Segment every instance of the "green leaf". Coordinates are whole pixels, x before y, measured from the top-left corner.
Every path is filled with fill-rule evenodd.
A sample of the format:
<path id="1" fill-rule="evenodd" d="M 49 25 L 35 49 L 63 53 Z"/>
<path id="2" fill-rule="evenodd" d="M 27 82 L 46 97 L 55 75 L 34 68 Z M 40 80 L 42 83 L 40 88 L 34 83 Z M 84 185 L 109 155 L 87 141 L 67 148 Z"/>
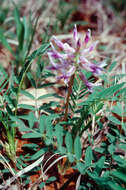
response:
<path id="1" fill-rule="evenodd" d="M 121 156 L 117 155 L 112 155 L 112 157 L 117 163 L 120 167 L 124 167 L 122 166 L 126 165 L 123 158 Z"/>
<path id="2" fill-rule="evenodd" d="M 37 100 L 45 99 L 46 98 L 51 97 L 55 95 L 57 95 L 53 93 L 51 94 L 45 94 L 37 98 Z"/>
<path id="3" fill-rule="evenodd" d="M 79 173 L 84 174 L 86 172 L 85 168 L 86 170 L 85 164 L 81 162 L 77 162 L 76 167 L 77 165 L 77 169 L 81 172 Z"/>
<path id="4" fill-rule="evenodd" d="M 63 127 L 61 125 L 57 124 L 55 127 L 54 136 L 56 136 L 57 140 L 58 147 L 61 147 L 63 143 L 63 133 L 64 135 L 63 131 Z"/>
<path id="5" fill-rule="evenodd" d="M 118 62 L 114 61 L 110 64 L 109 69 L 108 71 L 111 72 L 116 65 L 117 63 Z"/>
<path id="6" fill-rule="evenodd" d="M 35 122 L 37 122 L 37 118 L 35 116 L 33 112 L 30 112 L 28 116 L 27 115 L 28 119 L 28 120 L 30 128 L 33 128 Z"/>
<path id="7" fill-rule="evenodd" d="M 108 150 L 110 154 L 113 154 L 115 152 L 116 148 L 117 147 L 113 144 L 111 144 L 108 146 Z"/>
<path id="8" fill-rule="evenodd" d="M 123 110 L 122 111 L 122 106 L 120 102 L 117 102 L 117 105 L 113 107 L 112 112 L 113 112 L 119 115 L 120 116 L 122 116 Z"/>
<path id="9" fill-rule="evenodd" d="M 44 43 L 46 44 L 42 44 L 39 49 L 35 50 L 27 59 L 29 63 L 30 60 L 30 62 L 38 56 L 43 55 L 41 54 L 45 53 L 45 51 L 49 48 L 50 44 L 51 43 Z"/>
<path id="10" fill-rule="evenodd" d="M 103 156 L 97 161 L 95 168 L 96 171 L 98 175 L 100 175 L 100 171 L 101 172 L 104 165 L 104 163 L 106 158 L 107 157 Z"/>
<path id="11" fill-rule="evenodd" d="M 39 128 L 41 133 L 43 134 L 46 129 L 46 122 L 47 116 L 45 115 L 41 115 L 40 118 L 40 124 Z"/>
<path id="12" fill-rule="evenodd" d="M 31 157 L 29 160 L 36 160 L 37 159 L 44 154 L 47 150 L 47 147 L 45 150 L 44 148 L 38 151 L 33 155 Z"/>
<path id="13" fill-rule="evenodd" d="M 92 150 L 90 146 L 89 145 L 85 152 L 85 163 L 86 167 L 89 167 L 91 165 L 93 158 Z"/>
<path id="14" fill-rule="evenodd" d="M 100 177 L 96 175 L 97 174 L 91 171 L 90 173 L 90 170 L 87 170 L 87 174 L 93 179 L 94 179 L 94 181 L 98 184 L 102 185 L 106 185 L 106 184 L 108 181 L 109 180 L 108 177 Z"/>
<path id="15" fill-rule="evenodd" d="M 108 138 L 110 143 L 113 144 L 114 144 L 114 143 L 116 140 L 116 136 L 114 136 L 109 133 L 107 134 L 107 138 Z"/>
<path id="16" fill-rule="evenodd" d="M 35 100 L 35 98 L 32 94 L 25 90 L 21 90 L 20 93 L 24 95 L 33 100 Z"/>
<path id="17" fill-rule="evenodd" d="M 14 17 L 16 24 L 16 30 L 19 44 L 19 48 L 22 49 L 23 48 L 24 36 L 24 26 L 20 19 L 19 11 L 15 5 L 14 13 Z"/>
<path id="18" fill-rule="evenodd" d="M 6 79 L 7 81 L 8 77 L 8 76 L 5 70 L 1 64 L 0 67 L 0 74 L 1 72 L 0 77 L 0 89 L 2 85 L 4 85 Z"/>
<path id="19" fill-rule="evenodd" d="M 74 143 L 74 150 L 75 156 L 77 160 L 80 160 L 82 152 L 81 148 L 80 137 L 78 136 L 76 136 Z"/>
<path id="20" fill-rule="evenodd" d="M 122 143 L 118 145 L 118 149 L 119 148 L 126 151 L 126 143 Z"/>
<path id="21" fill-rule="evenodd" d="M 108 181 L 107 183 L 112 189 L 113 190 L 124 190 L 126 189 L 120 186 L 115 182 Z"/>
<path id="22" fill-rule="evenodd" d="M 7 111 L 10 116 L 13 116 L 14 115 L 12 110 L 8 104 L 6 107 L 6 109 Z"/>
<path id="23" fill-rule="evenodd" d="M 22 138 L 41 138 L 42 136 L 42 134 L 35 131 L 36 132 L 25 133 L 27 134 L 22 135 Z"/>
<path id="24" fill-rule="evenodd" d="M 118 125 L 122 124 L 120 123 L 122 122 L 115 117 L 113 116 L 108 116 L 108 120 L 109 120 L 114 123 Z"/>
<path id="25" fill-rule="evenodd" d="M 70 163 L 73 163 L 75 161 L 74 156 L 72 153 L 67 153 L 68 158 Z"/>
<path id="26" fill-rule="evenodd" d="M 46 182 L 47 183 L 48 183 L 52 182 L 56 180 L 56 177 L 55 176 L 51 176 L 53 177 L 49 177 Z"/>
<path id="27" fill-rule="evenodd" d="M 72 136 L 70 132 L 67 132 L 66 136 L 65 137 L 65 143 L 67 148 L 67 152 L 70 153 L 72 153 L 73 147 L 73 143 Z"/>
<path id="28" fill-rule="evenodd" d="M 44 188 L 45 184 L 45 182 L 43 182 L 39 184 L 39 186 L 42 190 Z"/>
<path id="29" fill-rule="evenodd" d="M 53 128 L 50 118 L 47 118 L 47 120 L 46 125 L 47 123 L 46 128 L 46 137 L 47 135 L 50 139 L 50 141 L 53 137 Z"/>
<path id="30" fill-rule="evenodd" d="M 122 171 L 113 171 L 110 173 L 113 177 L 114 176 L 123 181 L 126 182 L 126 174 L 121 172 Z"/>
<path id="31" fill-rule="evenodd" d="M 18 107 L 23 109 L 27 109 L 30 110 L 35 111 L 36 109 L 34 106 L 25 104 L 19 104 Z"/>
<path id="32" fill-rule="evenodd" d="M 4 30 L 0 29 L 0 41 L 4 46 L 6 48 L 11 52 L 13 52 L 12 48 L 11 47 L 5 37 L 3 33 L 3 31 Z"/>
<path id="33" fill-rule="evenodd" d="M 39 147 L 37 144 L 32 143 L 30 144 L 25 144 L 21 147 L 31 148 L 30 149 L 34 148 L 35 149 Z"/>
<path id="34" fill-rule="evenodd" d="M 59 146 L 58 149 L 61 153 L 62 154 L 66 154 L 66 148 L 62 146 Z"/>
<path id="35" fill-rule="evenodd" d="M 24 122 L 22 121 L 16 117 L 14 116 L 10 116 L 10 119 L 15 122 L 16 122 L 16 126 L 14 127 L 18 127 L 20 131 L 29 131 L 30 129 L 24 125 L 26 124 L 22 123 Z"/>
<path id="36" fill-rule="evenodd" d="M 31 64 L 31 61 L 37 57 L 38 56 L 42 55 L 46 51 L 50 44 L 48 43 L 44 44 L 42 44 L 40 48 L 36 50 L 28 57 L 26 62 L 23 66 L 23 67 L 20 72 L 19 77 L 19 92 L 21 89 L 21 85 L 22 87 L 23 80 Z"/>
<path id="37" fill-rule="evenodd" d="M 125 83 L 125 82 L 118 84 L 111 86 L 111 87 L 100 90 L 95 90 L 92 94 L 88 96 L 88 98 L 86 102 L 86 105 L 88 102 L 95 101 L 96 103 L 96 100 L 104 99 L 105 100 L 109 98 L 113 97 L 113 96 L 116 92 L 120 91 L 120 90 L 123 86 Z M 83 103 L 84 105 L 84 102 Z"/>
<path id="38" fill-rule="evenodd" d="M 31 72 L 28 72 L 27 75 L 28 78 L 33 87 L 36 88 L 36 83 L 34 78 Z"/>

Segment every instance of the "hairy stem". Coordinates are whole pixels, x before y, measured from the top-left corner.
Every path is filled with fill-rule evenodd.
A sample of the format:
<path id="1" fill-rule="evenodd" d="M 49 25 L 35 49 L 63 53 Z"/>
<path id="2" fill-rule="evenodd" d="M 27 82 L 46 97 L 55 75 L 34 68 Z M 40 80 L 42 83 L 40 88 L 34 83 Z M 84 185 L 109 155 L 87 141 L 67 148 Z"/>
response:
<path id="1" fill-rule="evenodd" d="M 72 92 L 72 88 L 74 80 L 75 74 L 73 74 L 70 79 L 69 83 L 67 96 L 66 101 L 65 108 L 64 121 L 67 121 L 68 112 L 69 104 L 70 95 Z"/>

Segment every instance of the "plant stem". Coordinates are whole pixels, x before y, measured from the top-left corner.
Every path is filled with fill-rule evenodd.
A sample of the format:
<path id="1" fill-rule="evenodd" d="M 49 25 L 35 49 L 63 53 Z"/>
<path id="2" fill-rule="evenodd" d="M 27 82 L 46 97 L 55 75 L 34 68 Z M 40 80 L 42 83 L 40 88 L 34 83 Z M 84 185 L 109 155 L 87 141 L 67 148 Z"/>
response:
<path id="1" fill-rule="evenodd" d="M 72 92 L 72 88 L 74 80 L 75 74 L 73 74 L 70 79 L 69 83 L 67 96 L 66 101 L 65 108 L 64 121 L 67 121 L 68 113 L 69 103 L 69 99 Z"/>

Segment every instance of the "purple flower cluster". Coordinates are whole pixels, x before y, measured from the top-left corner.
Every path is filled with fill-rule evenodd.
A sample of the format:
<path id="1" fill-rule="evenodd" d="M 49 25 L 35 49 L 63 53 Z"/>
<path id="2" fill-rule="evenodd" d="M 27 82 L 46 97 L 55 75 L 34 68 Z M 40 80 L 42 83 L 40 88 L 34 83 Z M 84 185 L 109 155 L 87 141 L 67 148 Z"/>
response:
<path id="1" fill-rule="evenodd" d="M 77 28 L 76 25 L 75 25 L 73 33 L 73 44 L 71 47 L 68 43 L 64 43 L 56 38 L 56 36 L 53 36 L 51 39 L 51 44 L 52 50 L 48 52 L 48 56 L 51 64 L 52 65 L 48 68 L 56 71 L 61 74 L 56 78 L 60 79 L 64 79 L 65 84 L 68 84 L 70 77 L 77 72 L 78 72 L 81 79 L 85 84 L 89 91 L 92 91 L 93 83 L 89 82 L 81 71 L 82 69 L 92 72 L 93 75 L 97 76 L 101 74 L 104 66 L 106 65 L 105 63 L 95 64 L 88 60 L 90 59 L 88 59 L 90 52 L 92 52 L 93 51 L 97 44 L 97 42 L 92 43 L 91 45 L 87 47 L 88 42 L 90 41 L 91 36 L 91 32 L 92 31 L 88 30 L 84 39 L 82 43 L 80 39 L 78 36 Z M 54 46 L 54 45 L 58 47 L 56 49 Z"/>

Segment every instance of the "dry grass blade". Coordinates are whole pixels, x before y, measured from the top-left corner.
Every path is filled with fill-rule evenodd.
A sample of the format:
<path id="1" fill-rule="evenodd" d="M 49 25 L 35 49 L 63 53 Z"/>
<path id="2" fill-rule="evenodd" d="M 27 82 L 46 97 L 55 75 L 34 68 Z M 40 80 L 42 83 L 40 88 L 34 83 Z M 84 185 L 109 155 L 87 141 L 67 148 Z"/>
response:
<path id="1" fill-rule="evenodd" d="M 43 161 L 44 157 L 44 154 L 43 156 L 33 163 L 22 170 L 20 171 L 15 175 L 11 178 L 6 181 L 6 184 L 0 185 L 0 189 L 4 190 L 8 188 L 9 185 L 10 187 L 11 183 L 12 183 L 19 177 L 24 174 L 30 171 L 37 166 Z"/>

